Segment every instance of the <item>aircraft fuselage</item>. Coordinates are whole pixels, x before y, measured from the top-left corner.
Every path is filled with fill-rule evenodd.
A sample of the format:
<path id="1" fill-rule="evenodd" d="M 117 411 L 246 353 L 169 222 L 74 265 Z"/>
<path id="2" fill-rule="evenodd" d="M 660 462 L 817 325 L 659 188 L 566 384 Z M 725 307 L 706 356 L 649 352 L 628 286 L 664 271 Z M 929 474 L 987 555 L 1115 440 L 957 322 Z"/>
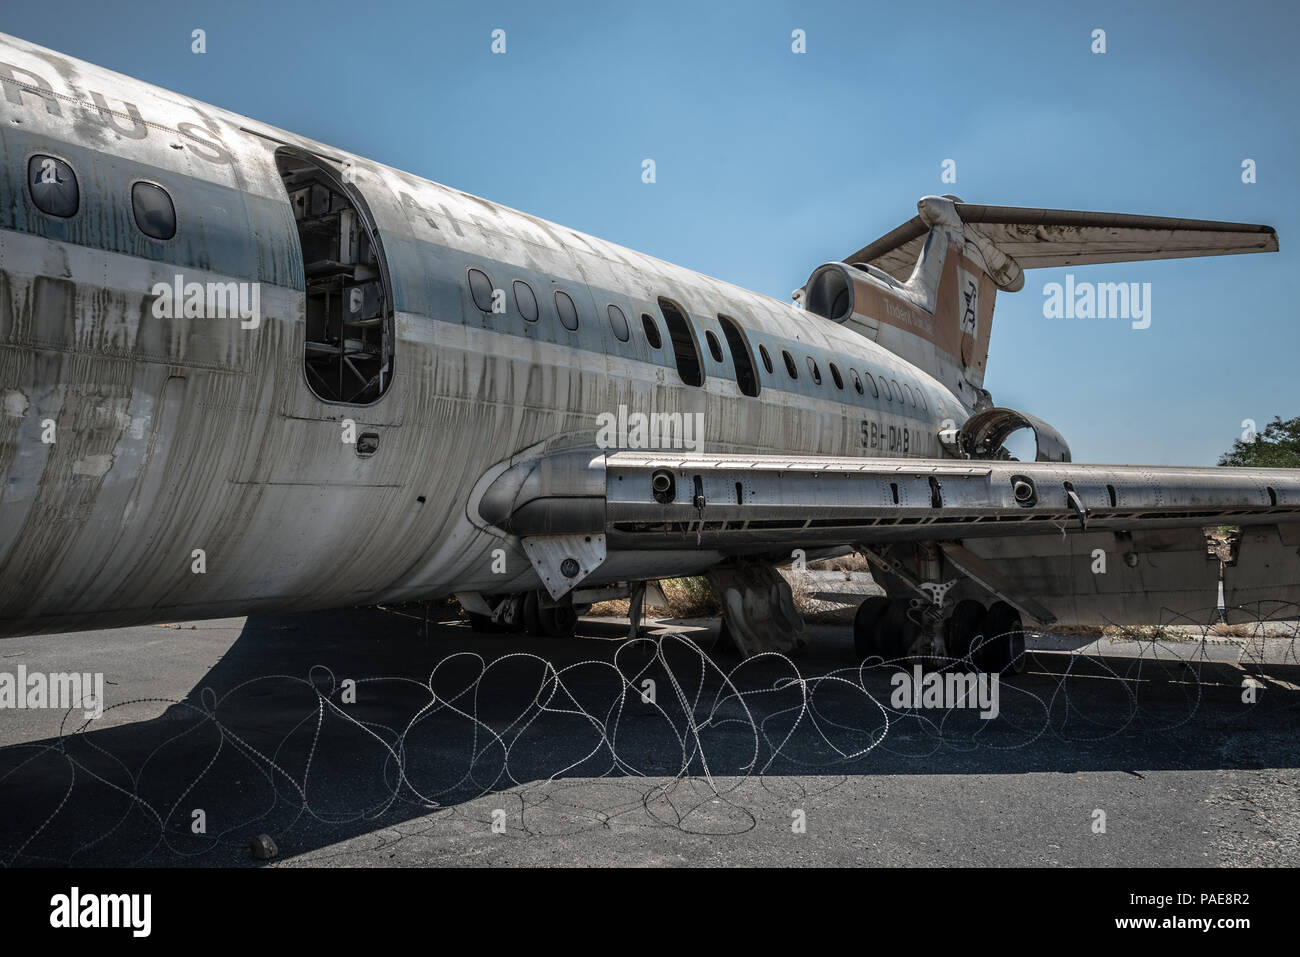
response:
<path id="1" fill-rule="evenodd" d="M 597 447 L 600 415 L 700 416 L 703 451 L 875 457 L 939 457 L 938 428 L 967 418 L 973 400 L 859 334 L 785 303 L 11 38 L 0 38 L 0 181 L 10 201 L 0 208 L 0 475 L 0 632 L 11 634 L 437 597 L 455 591 L 519 591 L 539 583 L 517 542 L 489 533 L 471 513 L 470 496 L 485 474 L 522 450 Z M 346 272 L 333 299 L 330 251 L 311 250 L 317 220 L 333 243 L 337 209 L 313 217 L 311 184 L 294 196 L 286 162 L 352 200 L 352 228 L 376 260 Z M 697 572 L 718 560 L 714 553 L 685 548 L 612 555 L 589 584 Z M 76 210 L 66 217 L 38 209 L 26 180 L 35 161 L 66 200 L 66 169 L 76 178 Z M 174 205 L 174 237 L 155 239 L 141 228 L 151 187 L 161 187 Z M 664 308 L 684 313 L 703 383 L 687 385 Z M 340 308 L 379 310 L 351 331 L 320 317 Z M 210 307 L 234 283 L 231 307 L 218 318 Z M 364 387 L 379 397 L 357 404 L 346 397 Z M 486 300 L 474 286 L 471 269 L 488 278 Z"/>

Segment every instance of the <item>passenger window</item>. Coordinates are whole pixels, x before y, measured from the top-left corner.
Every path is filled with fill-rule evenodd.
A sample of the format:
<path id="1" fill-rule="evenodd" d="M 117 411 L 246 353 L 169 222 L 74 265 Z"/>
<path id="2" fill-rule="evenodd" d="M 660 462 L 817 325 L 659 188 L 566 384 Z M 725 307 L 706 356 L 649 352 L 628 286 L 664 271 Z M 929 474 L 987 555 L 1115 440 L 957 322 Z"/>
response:
<path id="1" fill-rule="evenodd" d="M 783 359 L 789 376 L 793 380 L 797 380 L 798 376 L 797 367 L 791 354 L 786 350 L 782 350 Z"/>
<path id="2" fill-rule="evenodd" d="M 662 340 L 660 331 L 654 319 L 648 314 L 643 313 L 641 317 L 642 318 L 644 331 L 648 342 L 652 348 L 657 350 L 661 348 L 662 344 Z"/>
<path id="3" fill-rule="evenodd" d="M 145 235 L 157 240 L 170 240 L 175 236 L 177 224 L 174 205 L 169 195 L 163 188 L 149 182 L 136 182 L 132 188 L 132 205 L 134 218 L 137 226 Z"/>
<path id="4" fill-rule="evenodd" d="M 774 368 L 772 360 L 765 346 L 760 344 L 759 350 L 762 363 L 768 374 L 773 374 Z"/>
<path id="5" fill-rule="evenodd" d="M 890 382 L 892 386 L 892 395 L 900 402 L 904 401 L 901 387 L 896 379 L 891 379 Z"/>
<path id="6" fill-rule="evenodd" d="M 513 284 L 513 290 L 517 307 L 522 317 L 528 322 L 536 322 L 539 317 L 539 307 L 533 290 L 527 282 L 520 280 L 515 280 Z"/>
<path id="7" fill-rule="evenodd" d="M 691 325 L 684 311 L 673 302 L 665 298 L 660 298 L 658 302 L 668 328 L 679 375 L 684 383 L 691 386 L 703 386 L 704 376 L 698 345 Z"/>
<path id="8" fill-rule="evenodd" d="M 625 314 L 617 305 L 611 304 L 607 308 L 608 317 L 615 336 L 620 342 L 627 342 L 630 338 L 630 329 Z"/>
<path id="9" fill-rule="evenodd" d="M 576 306 L 572 298 L 566 292 L 557 290 L 554 297 L 561 324 L 568 330 L 576 331 L 578 327 L 578 315 Z"/>
<path id="10" fill-rule="evenodd" d="M 77 213 L 79 206 L 79 189 L 76 176 L 71 167 L 64 161 L 45 154 L 35 154 L 29 159 L 28 174 L 29 193 L 38 210 L 48 215 L 68 219 Z"/>
<path id="11" fill-rule="evenodd" d="M 860 377 L 855 369 L 850 368 L 851 377 L 854 384 L 855 391 L 860 395 L 866 394 Z"/>
<path id="12" fill-rule="evenodd" d="M 473 301 L 477 308 L 485 313 L 492 313 L 492 301 L 493 287 L 490 279 L 485 272 L 472 267 L 469 271 L 470 289 Z"/>
<path id="13" fill-rule="evenodd" d="M 723 355 L 719 341 L 713 332 L 706 330 L 706 340 L 711 354 L 715 362 L 721 363 L 723 360 Z"/>
<path id="14" fill-rule="evenodd" d="M 836 365 L 832 362 L 827 364 L 828 366 L 833 380 L 837 388 L 838 389 L 843 390 L 844 386 L 842 377 Z"/>
<path id="15" fill-rule="evenodd" d="M 806 359 L 808 367 L 815 383 L 816 384 L 820 385 L 822 381 L 821 373 L 817 364 L 811 356 L 807 356 Z"/>
<path id="16" fill-rule="evenodd" d="M 878 398 L 880 394 L 875 380 L 870 373 L 864 371 L 867 381 L 870 386 L 873 396 Z M 886 394 L 886 398 L 888 398 L 888 394 Z"/>

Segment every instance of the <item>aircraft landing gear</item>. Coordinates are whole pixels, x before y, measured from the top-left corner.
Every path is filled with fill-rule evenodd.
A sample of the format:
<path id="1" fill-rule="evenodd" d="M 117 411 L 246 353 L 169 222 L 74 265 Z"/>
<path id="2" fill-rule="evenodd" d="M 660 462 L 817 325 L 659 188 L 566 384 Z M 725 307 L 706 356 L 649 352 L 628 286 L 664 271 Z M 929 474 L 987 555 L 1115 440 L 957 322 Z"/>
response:
<path id="1" fill-rule="evenodd" d="M 948 567 L 936 546 L 917 545 L 914 565 L 881 550 L 859 546 L 859 551 L 871 562 L 881 584 L 889 591 L 891 597 L 870 597 L 860 604 L 854 620 L 854 645 L 860 662 L 876 656 L 887 662 L 907 658 L 962 662 L 983 672 L 1010 675 L 1022 673 L 1025 667 L 1023 623 L 1017 609 L 1000 598 L 988 606 L 970 597 L 954 602 L 949 593 L 962 581 L 961 574 L 947 581 L 939 580 Z M 969 591 L 969 581 L 962 585 Z"/>
<path id="2" fill-rule="evenodd" d="M 1019 614 L 1008 602 L 997 600 L 986 609 L 980 602 L 968 599 L 958 603 L 947 622 L 948 654 L 955 659 L 968 661 L 981 671 L 1009 675 L 1024 673 L 1025 665 L 1023 624 Z"/>
<path id="3" fill-rule="evenodd" d="M 578 614 L 572 603 L 550 607 L 539 607 L 538 616 L 541 632 L 544 636 L 554 638 L 570 638 L 574 636 L 578 619 Z"/>
<path id="4" fill-rule="evenodd" d="M 859 660 L 877 657 L 887 662 L 907 657 L 931 657 L 969 663 L 981 671 L 1006 675 L 1021 674 L 1025 667 L 1023 626 L 1019 613 L 1006 602 L 996 601 L 987 609 L 979 602 L 969 598 L 959 602 L 941 619 L 942 639 L 937 652 L 929 643 L 924 623 L 935 609 L 919 608 L 921 599 L 867 598 L 859 607 L 854 620 L 854 649 Z"/>
<path id="5" fill-rule="evenodd" d="M 869 597 L 863 601 L 856 612 L 853 626 L 855 651 L 859 661 L 875 656 L 887 659 L 893 655 L 887 655 L 883 645 L 881 623 L 893 603 L 890 599 L 882 597 Z"/>
<path id="6" fill-rule="evenodd" d="M 575 634 L 579 611 L 572 603 L 552 604 L 545 592 L 531 591 L 504 597 L 497 602 L 494 613 L 490 616 L 473 612 L 468 613 L 471 628 L 478 633 L 525 633 L 533 636 L 555 638 L 570 638 Z"/>
<path id="7" fill-rule="evenodd" d="M 944 584 L 924 583 L 919 588 L 928 598 L 896 598 L 874 597 L 866 599 L 859 607 L 854 620 L 855 649 L 860 660 L 875 656 L 888 661 L 905 657 L 942 657 L 945 652 L 945 613 L 949 603 L 946 597 L 954 582 Z"/>
<path id="8" fill-rule="evenodd" d="M 730 564 L 713 568 L 707 574 L 710 583 L 721 599 L 726 636 L 744 658 L 766 652 L 786 653 L 803 644 L 804 621 L 794 606 L 792 591 L 788 583 L 773 566 L 757 561 L 737 560 Z"/>
<path id="9" fill-rule="evenodd" d="M 1025 667 L 1025 649 L 1023 625 L 1019 614 L 1008 602 L 996 601 L 990 606 L 981 626 L 984 638 L 983 644 L 974 649 L 977 665 L 983 671 L 1008 675 L 1024 673 Z"/>
<path id="10" fill-rule="evenodd" d="M 981 634 L 981 628 L 987 611 L 981 602 L 971 599 L 966 599 L 957 603 L 946 623 L 946 649 L 949 657 L 959 660 L 971 658 L 973 649 Z"/>

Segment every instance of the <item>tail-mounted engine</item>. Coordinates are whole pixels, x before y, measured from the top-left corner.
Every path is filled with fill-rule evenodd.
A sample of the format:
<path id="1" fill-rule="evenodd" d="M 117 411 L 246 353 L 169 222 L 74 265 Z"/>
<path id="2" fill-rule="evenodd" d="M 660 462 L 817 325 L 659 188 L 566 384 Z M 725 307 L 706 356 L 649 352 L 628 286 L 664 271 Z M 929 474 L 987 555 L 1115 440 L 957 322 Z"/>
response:
<path id="1" fill-rule="evenodd" d="M 1034 433 L 1036 447 L 1036 462 L 1072 462 L 1069 446 L 1063 437 L 1054 427 L 1035 417 L 1013 409 L 993 407 L 974 413 L 960 429 L 948 430 L 941 434 L 941 442 L 952 452 L 963 458 L 1005 460 L 1011 457 L 1005 446 L 1006 440 L 1017 431 L 1028 428 Z"/>

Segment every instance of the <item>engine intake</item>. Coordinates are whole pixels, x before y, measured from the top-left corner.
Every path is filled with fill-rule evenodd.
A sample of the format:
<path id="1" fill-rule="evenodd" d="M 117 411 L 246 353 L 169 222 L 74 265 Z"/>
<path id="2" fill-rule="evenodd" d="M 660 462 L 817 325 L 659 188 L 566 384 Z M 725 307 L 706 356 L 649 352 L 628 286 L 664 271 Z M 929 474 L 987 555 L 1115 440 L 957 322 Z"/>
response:
<path id="1" fill-rule="evenodd" d="M 1004 447 L 1005 440 L 1019 429 L 1028 428 L 1033 431 L 1036 444 L 1036 461 L 1053 462 L 1072 462 L 1070 449 L 1063 437 L 1055 428 L 1040 419 L 1016 410 L 994 407 L 977 412 L 969 418 L 959 431 L 956 442 L 961 453 L 973 459 L 994 459 L 1005 460 L 1011 457 Z"/>

